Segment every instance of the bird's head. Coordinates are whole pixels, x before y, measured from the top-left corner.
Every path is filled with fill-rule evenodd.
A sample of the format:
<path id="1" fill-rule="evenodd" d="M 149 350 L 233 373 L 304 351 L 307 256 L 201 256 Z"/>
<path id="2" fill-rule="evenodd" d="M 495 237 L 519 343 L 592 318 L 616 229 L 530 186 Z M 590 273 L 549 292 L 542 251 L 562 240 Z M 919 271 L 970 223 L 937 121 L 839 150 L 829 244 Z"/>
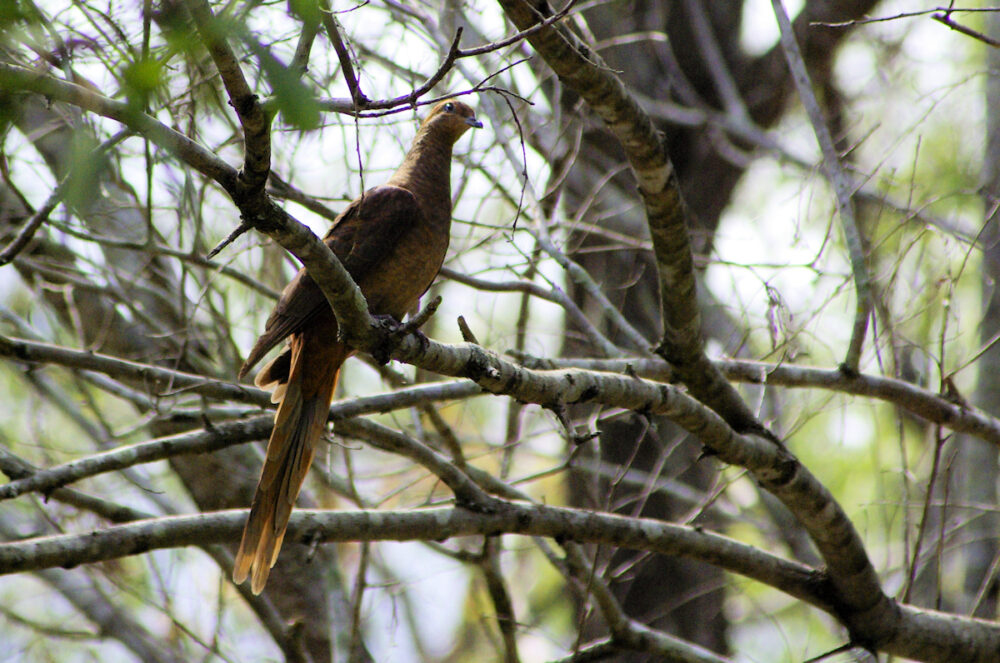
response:
<path id="1" fill-rule="evenodd" d="M 469 128 L 482 128 L 483 124 L 476 117 L 474 110 L 466 104 L 455 100 L 446 100 L 434 106 L 423 122 L 422 129 L 438 132 L 449 137 L 452 142 L 457 141 Z"/>

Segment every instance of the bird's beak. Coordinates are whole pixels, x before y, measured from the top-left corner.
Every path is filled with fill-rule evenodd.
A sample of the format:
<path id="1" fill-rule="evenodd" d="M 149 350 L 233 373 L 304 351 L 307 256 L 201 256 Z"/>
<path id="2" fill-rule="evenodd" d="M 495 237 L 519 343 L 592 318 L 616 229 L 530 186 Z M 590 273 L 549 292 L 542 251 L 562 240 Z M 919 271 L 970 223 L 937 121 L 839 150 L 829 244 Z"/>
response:
<path id="1" fill-rule="evenodd" d="M 469 117 L 465 118 L 465 122 L 470 126 L 474 128 L 483 128 L 483 123 L 473 116 L 474 117 Z"/>

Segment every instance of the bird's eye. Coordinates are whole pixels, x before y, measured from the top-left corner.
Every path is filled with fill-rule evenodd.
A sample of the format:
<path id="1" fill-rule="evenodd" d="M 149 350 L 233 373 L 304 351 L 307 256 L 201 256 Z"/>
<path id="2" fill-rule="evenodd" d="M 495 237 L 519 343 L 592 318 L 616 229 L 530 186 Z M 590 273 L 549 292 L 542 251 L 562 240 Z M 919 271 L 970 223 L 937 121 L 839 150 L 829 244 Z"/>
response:
<path id="1" fill-rule="evenodd" d="M 444 109 L 447 112 L 454 112 L 455 108 L 454 104 L 450 102 L 449 102 L 445 104 Z"/>

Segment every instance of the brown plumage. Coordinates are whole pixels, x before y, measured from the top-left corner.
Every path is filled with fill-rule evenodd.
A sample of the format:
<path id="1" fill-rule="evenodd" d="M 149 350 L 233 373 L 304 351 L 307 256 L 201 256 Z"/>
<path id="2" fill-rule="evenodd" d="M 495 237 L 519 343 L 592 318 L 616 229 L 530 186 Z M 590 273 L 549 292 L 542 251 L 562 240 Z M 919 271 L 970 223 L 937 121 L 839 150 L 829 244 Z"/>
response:
<path id="1" fill-rule="evenodd" d="M 241 584 L 250 574 L 255 595 L 261 592 L 280 549 L 291 510 L 302 485 L 323 432 L 342 363 L 355 351 L 338 341 L 337 320 L 318 287 L 303 268 L 289 283 L 240 371 L 241 378 L 272 348 L 289 336 L 288 348 L 260 370 L 254 384 L 273 390 L 272 401 L 278 403 L 274 427 L 268 445 L 266 458 L 234 565 L 233 580 Z M 387 314 L 399 319 L 412 308 L 437 275 L 448 249 L 451 215 L 450 165 L 453 144 L 471 127 L 482 127 L 469 106 L 453 100 L 435 105 L 422 124 L 405 159 L 387 183 L 366 192 L 339 215 L 324 239 L 359 285 L 373 314 Z"/>

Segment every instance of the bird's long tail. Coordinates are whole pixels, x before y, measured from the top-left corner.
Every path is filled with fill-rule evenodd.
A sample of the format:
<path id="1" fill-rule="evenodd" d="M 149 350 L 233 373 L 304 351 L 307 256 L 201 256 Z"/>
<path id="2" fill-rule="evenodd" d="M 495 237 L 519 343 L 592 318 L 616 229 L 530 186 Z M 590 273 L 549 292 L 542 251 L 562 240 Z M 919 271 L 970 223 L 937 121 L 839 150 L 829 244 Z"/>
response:
<path id="1" fill-rule="evenodd" d="M 322 435 L 341 366 L 351 353 L 346 346 L 303 334 L 293 337 L 291 344 L 290 370 L 286 382 L 276 379 L 270 364 L 262 369 L 255 380 L 258 386 L 274 388 L 272 400 L 279 403 L 261 475 L 234 564 L 233 579 L 238 585 L 251 576 L 251 589 L 255 595 L 262 591 L 280 550 L 291 511 L 312 462 L 317 444 Z M 288 367 L 288 357 L 275 359 Z"/>

